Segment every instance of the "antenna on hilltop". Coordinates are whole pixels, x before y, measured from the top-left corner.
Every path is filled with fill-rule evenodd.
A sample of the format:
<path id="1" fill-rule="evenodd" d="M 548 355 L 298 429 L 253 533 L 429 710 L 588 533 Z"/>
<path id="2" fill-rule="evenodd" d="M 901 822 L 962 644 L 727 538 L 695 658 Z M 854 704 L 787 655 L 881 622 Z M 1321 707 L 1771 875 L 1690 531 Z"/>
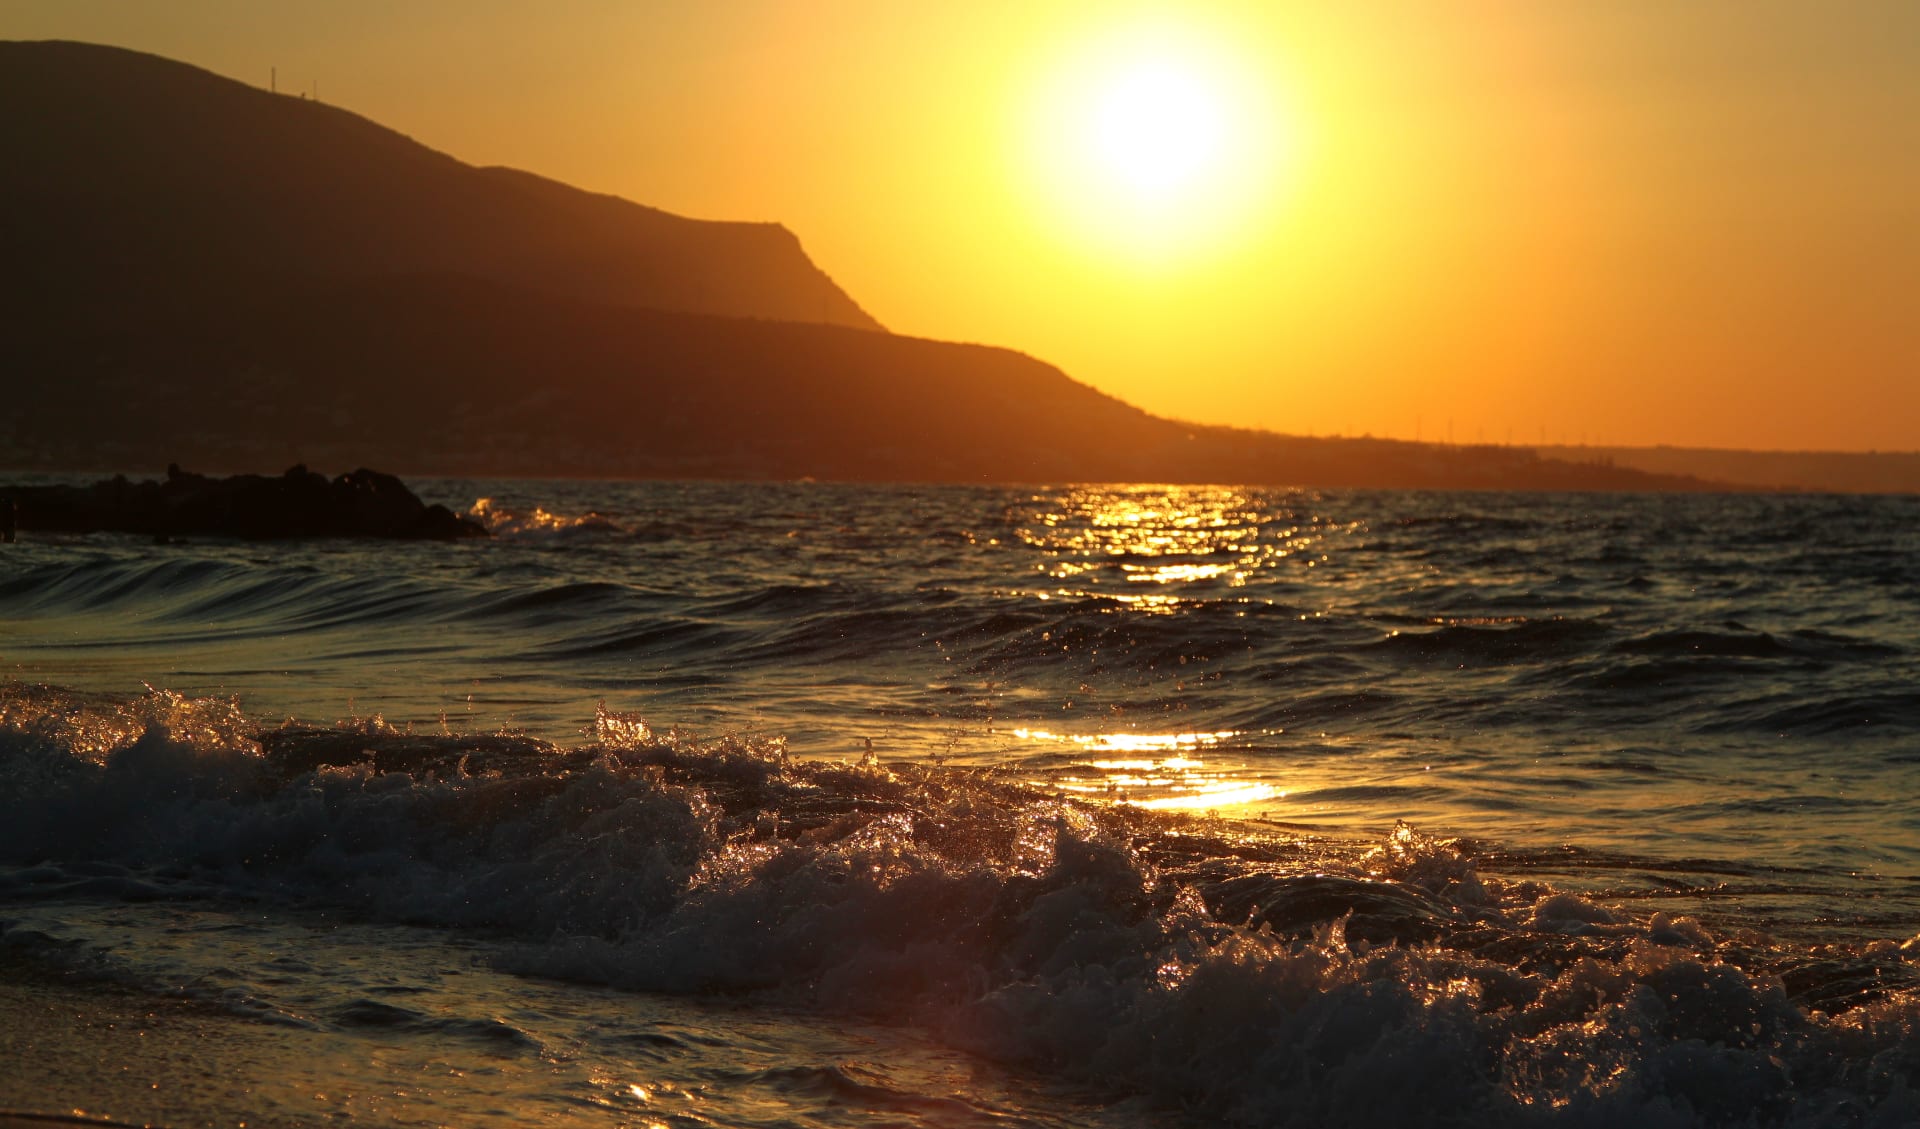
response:
<path id="1" fill-rule="evenodd" d="M 270 67 L 270 92 L 277 93 L 277 67 Z"/>

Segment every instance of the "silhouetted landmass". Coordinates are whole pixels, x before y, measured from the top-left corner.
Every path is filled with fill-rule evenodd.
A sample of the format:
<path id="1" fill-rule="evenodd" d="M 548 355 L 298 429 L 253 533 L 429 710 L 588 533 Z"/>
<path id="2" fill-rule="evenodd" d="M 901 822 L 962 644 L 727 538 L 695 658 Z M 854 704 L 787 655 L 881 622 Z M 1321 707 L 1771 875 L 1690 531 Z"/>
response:
<path id="1" fill-rule="evenodd" d="M 514 169 L 472 167 L 342 109 L 245 85 L 178 62 L 117 48 L 65 42 L 0 42 L 0 213 L 10 281 L 29 291 L 24 297 L 61 303 L 218 299 L 302 277 L 353 278 L 393 274 L 444 273 L 483 278 L 544 293 L 616 304 L 880 328 L 808 260 L 794 236 L 780 225 L 699 221 L 581 190 Z"/>
<path id="2" fill-rule="evenodd" d="M 695 222 L 510 171 L 474 169 L 343 111 L 255 89 L 149 55 L 73 44 L 0 44 L 0 242 L 8 251 L 0 307 L 0 370 L 10 374 L 0 418 L 0 463 L 29 468 L 134 469 L 177 460 L 228 470 L 298 462 L 399 467 L 409 473 L 949 481 L 1159 481 L 1341 486 L 1642 490 L 1710 488 L 1697 479 L 1540 458 L 1528 449 L 1300 438 L 1154 418 L 1019 352 L 885 334 L 809 263 L 783 228 Z"/>
<path id="3" fill-rule="evenodd" d="M 1669 447 L 1583 447 L 1562 446 L 1538 448 L 1543 457 L 1567 460 L 1606 460 L 1623 467 L 1655 473 L 1691 475 L 1752 488 L 1840 493 L 1920 493 L 1920 452 L 1757 451 Z"/>
<path id="4" fill-rule="evenodd" d="M 1052 367 L 1012 351 L 823 326 L 712 318 L 566 302 L 459 280 L 421 278 L 328 291 L 267 295 L 196 317 L 128 318 L 78 334 L 37 324 L 0 342 L 14 371 L 58 373 L 20 399 L 7 442 L 18 463 L 48 467 L 139 467 L 177 458 L 205 467 L 247 467 L 282 458 L 402 466 L 410 473 L 943 481 L 1142 481 L 1562 489 L 1688 489 L 1704 484 L 1607 467 L 1542 460 L 1526 449 L 1441 447 L 1388 441 L 1305 439 L 1162 420 L 1071 380 Z"/>
<path id="5" fill-rule="evenodd" d="M 397 477 L 363 468 L 331 479 L 297 465 L 276 478 L 254 475 L 213 478 L 169 467 L 166 480 L 132 482 L 122 476 L 88 485 L 16 486 L 0 490 L 0 510 L 8 509 L 19 530 L 75 533 L 126 532 L 166 539 L 185 536 L 213 536 L 263 540 L 330 537 L 446 540 L 488 536 L 487 529 L 440 506 L 423 504 Z"/>

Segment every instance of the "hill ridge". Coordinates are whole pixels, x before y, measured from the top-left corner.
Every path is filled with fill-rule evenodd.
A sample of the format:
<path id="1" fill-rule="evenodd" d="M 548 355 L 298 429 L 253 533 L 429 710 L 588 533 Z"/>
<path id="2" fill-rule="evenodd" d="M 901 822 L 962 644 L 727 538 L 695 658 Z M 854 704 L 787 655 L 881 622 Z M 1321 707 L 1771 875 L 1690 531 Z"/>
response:
<path id="1" fill-rule="evenodd" d="M 474 167 L 348 111 L 259 90 L 159 56 L 89 45 L 0 43 L 0 150 L 18 158 L 0 167 L 0 243 L 11 252 L 0 300 L 0 371 L 18 375 L 0 418 L 0 462 L 36 468 L 143 470 L 178 461 L 204 468 L 247 471 L 297 464 L 389 467 L 404 473 L 952 481 L 1104 481 L 1562 489 L 1703 489 L 1700 480 L 1541 460 L 1528 451 L 1310 439 L 1161 420 L 1014 349 L 887 334 L 809 260 L 784 225 L 690 219 L 518 170 Z"/>
<path id="2" fill-rule="evenodd" d="M 61 41 L 0 43 L 0 144 L 36 175 L 0 177 L 0 230 L 38 266 L 39 288 L 94 295 L 108 279 L 137 296 L 182 289 L 230 293 L 291 272 L 351 277 L 418 270 L 468 274 L 556 294 L 644 307 L 883 328 L 807 257 L 796 236 L 779 224 L 689 218 L 606 193 L 589 192 L 526 170 L 472 165 L 352 111 L 304 98 L 272 93 L 185 63 L 127 49 Z"/>

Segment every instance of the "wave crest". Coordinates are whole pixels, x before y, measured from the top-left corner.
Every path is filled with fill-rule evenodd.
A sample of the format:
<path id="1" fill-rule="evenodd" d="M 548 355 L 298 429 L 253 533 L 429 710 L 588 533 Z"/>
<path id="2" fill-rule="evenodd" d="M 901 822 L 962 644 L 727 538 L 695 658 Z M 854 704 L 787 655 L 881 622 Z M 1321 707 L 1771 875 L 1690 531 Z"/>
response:
<path id="1" fill-rule="evenodd" d="M 1920 1006 L 1911 954 L 1897 946 L 1831 949 L 1820 959 L 1749 936 L 1722 942 L 1688 919 L 1595 904 L 1536 882 L 1508 883 L 1481 873 L 1474 844 L 1430 839 L 1404 823 L 1379 844 L 1338 843 L 1061 797 L 989 772 L 906 763 L 798 761 L 776 743 L 656 733 L 638 718 L 601 709 L 585 743 L 569 749 L 512 734 L 416 734 L 373 723 L 232 733 L 224 704 L 154 694 L 120 707 L 39 690 L 13 693 L 0 728 L 0 854 L 6 899 L 101 894 L 108 879 L 175 896 L 219 895 L 342 907 L 377 919 L 508 937 L 503 963 L 512 971 L 669 993 L 766 992 L 796 1005 L 911 1024 L 982 1056 L 1237 1124 L 1611 1124 L 1630 1117 L 1681 1124 L 1789 1122 L 1803 1113 L 1875 1106 L 1883 1119 L 1914 1116 L 1910 1045 Z"/>

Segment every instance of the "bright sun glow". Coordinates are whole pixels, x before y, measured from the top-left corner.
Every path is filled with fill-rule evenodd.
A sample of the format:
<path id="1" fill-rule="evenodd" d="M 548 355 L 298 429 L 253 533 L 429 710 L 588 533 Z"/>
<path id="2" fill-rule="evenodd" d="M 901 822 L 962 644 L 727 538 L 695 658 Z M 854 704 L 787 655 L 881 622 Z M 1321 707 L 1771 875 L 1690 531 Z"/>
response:
<path id="1" fill-rule="evenodd" d="M 1116 188 L 1152 202 L 1169 201 L 1209 177 L 1219 175 L 1227 152 L 1230 109 L 1220 91 L 1198 73 L 1163 61 L 1151 61 L 1116 75 L 1109 86 L 1095 94 L 1087 135 L 1092 160 L 1112 175 Z"/>
<path id="2" fill-rule="evenodd" d="M 1076 44 L 1052 59 L 1024 105 L 1025 167 L 1038 185 L 1036 217 L 1045 229 L 1103 255 L 1137 258 L 1158 267 L 1243 243 L 1251 227 L 1272 223 L 1284 205 L 1285 181 L 1297 145 L 1289 114 L 1285 113 L 1277 74 L 1254 63 L 1227 35 L 1208 37 L 1194 27 L 1133 27 Z"/>

